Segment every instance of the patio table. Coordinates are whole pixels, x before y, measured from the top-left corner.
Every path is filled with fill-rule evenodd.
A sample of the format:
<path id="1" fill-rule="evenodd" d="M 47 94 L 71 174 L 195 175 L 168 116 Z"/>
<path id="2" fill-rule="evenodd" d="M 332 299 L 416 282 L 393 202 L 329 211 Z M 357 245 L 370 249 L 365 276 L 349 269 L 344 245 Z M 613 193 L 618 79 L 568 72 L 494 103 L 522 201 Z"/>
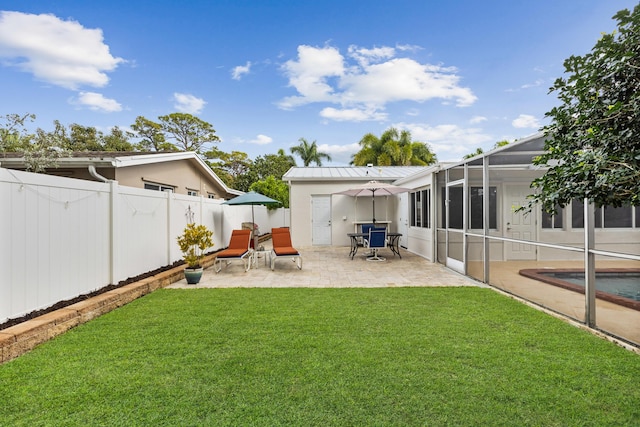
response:
<path id="1" fill-rule="evenodd" d="M 394 257 L 396 254 L 402 259 L 399 249 L 399 241 L 402 234 L 397 232 L 388 232 L 387 235 L 388 241 L 387 245 L 390 250 L 394 253 Z M 350 238 L 351 245 L 350 250 L 349 256 L 353 259 L 356 254 L 358 250 L 359 244 L 358 242 L 360 238 L 368 237 L 368 233 L 346 233 Z"/>

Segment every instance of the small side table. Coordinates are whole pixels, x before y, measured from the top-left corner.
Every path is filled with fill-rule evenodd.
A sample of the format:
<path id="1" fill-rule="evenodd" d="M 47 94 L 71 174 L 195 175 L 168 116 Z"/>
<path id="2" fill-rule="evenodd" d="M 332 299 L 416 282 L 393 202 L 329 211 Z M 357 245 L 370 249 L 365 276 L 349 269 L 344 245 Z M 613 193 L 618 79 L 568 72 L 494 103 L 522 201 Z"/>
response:
<path id="1" fill-rule="evenodd" d="M 264 257 L 265 265 L 266 266 L 270 265 L 271 257 L 271 250 L 264 249 L 262 250 L 255 250 L 253 254 L 253 263 L 254 267 L 257 267 L 258 263 L 257 258 Z"/>

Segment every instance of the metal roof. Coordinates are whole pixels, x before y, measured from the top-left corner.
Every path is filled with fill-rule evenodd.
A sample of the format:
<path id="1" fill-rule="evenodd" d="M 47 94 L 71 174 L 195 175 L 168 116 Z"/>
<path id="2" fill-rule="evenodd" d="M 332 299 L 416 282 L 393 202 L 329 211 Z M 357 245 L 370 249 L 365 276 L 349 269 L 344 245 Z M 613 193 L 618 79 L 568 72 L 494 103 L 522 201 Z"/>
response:
<path id="1" fill-rule="evenodd" d="M 293 167 L 281 178 L 285 181 L 313 181 L 317 180 L 326 181 L 358 181 L 381 180 L 391 181 L 406 177 L 424 170 L 425 166 L 339 166 L 337 167 Z"/>

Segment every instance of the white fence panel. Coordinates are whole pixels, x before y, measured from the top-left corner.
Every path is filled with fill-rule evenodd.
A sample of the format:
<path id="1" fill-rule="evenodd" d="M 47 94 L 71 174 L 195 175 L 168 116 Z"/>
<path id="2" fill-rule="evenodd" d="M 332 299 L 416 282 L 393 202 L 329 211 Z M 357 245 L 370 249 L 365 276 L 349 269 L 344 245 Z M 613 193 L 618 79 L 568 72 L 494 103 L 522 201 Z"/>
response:
<path id="1" fill-rule="evenodd" d="M 0 205 L 2 209 L 0 256 L 2 260 L 0 266 L 0 321 L 36 310 L 100 287 L 109 282 L 109 270 L 103 259 L 108 253 L 108 236 L 105 231 L 108 224 L 109 186 L 105 184 L 0 169 Z"/>
<path id="2" fill-rule="evenodd" d="M 102 183 L 16 171 L 0 168 L 0 322 L 26 314 L 150 271 L 172 264 L 183 257 L 175 241 L 189 220 L 205 225 L 214 232 L 214 251 L 228 246 L 232 230 L 251 220 L 252 206 L 235 206 L 223 205 L 221 200 L 119 186 L 117 182 Z M 254 206 L 255 222 L 259 225 L 261 233 L 269 232 L 272 227 L 289 226 L 289 209 L 268 210 L 263 206 Z"/>
<path id="3" fill-rule="evenodd" d="M 167 213 L 168 193 L 121 186 L 117 186 L 115 201 L 114 215 L 116 219 L 114 226 L 115 247 L 114 262 L 117 267 L 116 272 L 115 283 L 171 263 L 168 258 L 168 217 Z"/>
<path id="4" fill-rule="evenodd" d="M 170 239 L 171 263 L 181 259 L 182 255 L 177 244 L 176 238 L 183 232 L 185 227 L 190 221 L 204 225 L 213 232 L 213 236 L 214 246 L 208 250 L 211 251 L 221 249 L 222 242 L 221 237 L 223 233 L 220 216 L 223 200 L 189 196 L 172 193 L 170 196 L 170 216 L 171 220 Z"/>

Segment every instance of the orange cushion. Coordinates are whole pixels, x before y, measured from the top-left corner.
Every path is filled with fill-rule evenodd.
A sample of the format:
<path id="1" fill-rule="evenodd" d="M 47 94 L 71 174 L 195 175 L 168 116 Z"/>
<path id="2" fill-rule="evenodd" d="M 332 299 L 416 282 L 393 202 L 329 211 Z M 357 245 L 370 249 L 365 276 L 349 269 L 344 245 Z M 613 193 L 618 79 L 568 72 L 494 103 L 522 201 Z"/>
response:
<path id="1" fill-rule="evenodd" d="M 291 239 L 289 229 L 285 228 L 273 228 L 272 231 L 272 244 L 274 248 L 292 247 Z"/>
<path id="2" fill-rule="evenodd" d="M 274 251 L 278 256 L 287 255 L 299 255 L 299 253 L 295 248 L 288 246 L 290 247 L 281 247 L 275 248 L 274 246 Z"/>
<path id="3" fill-rule="evenodd" d="M 218 258 L 236 258 L 240 257 L 248 251 L 249 250 L 245 247 L 244 249 L 227 249 L 220 251 L 217 255 Z"/>
<path id="4" fill-rule="evenodd" d="M 249 242 L 251 237 L 251 230 L 233 230 L 228 249 L 247 250 L 249 246 Z"/>

